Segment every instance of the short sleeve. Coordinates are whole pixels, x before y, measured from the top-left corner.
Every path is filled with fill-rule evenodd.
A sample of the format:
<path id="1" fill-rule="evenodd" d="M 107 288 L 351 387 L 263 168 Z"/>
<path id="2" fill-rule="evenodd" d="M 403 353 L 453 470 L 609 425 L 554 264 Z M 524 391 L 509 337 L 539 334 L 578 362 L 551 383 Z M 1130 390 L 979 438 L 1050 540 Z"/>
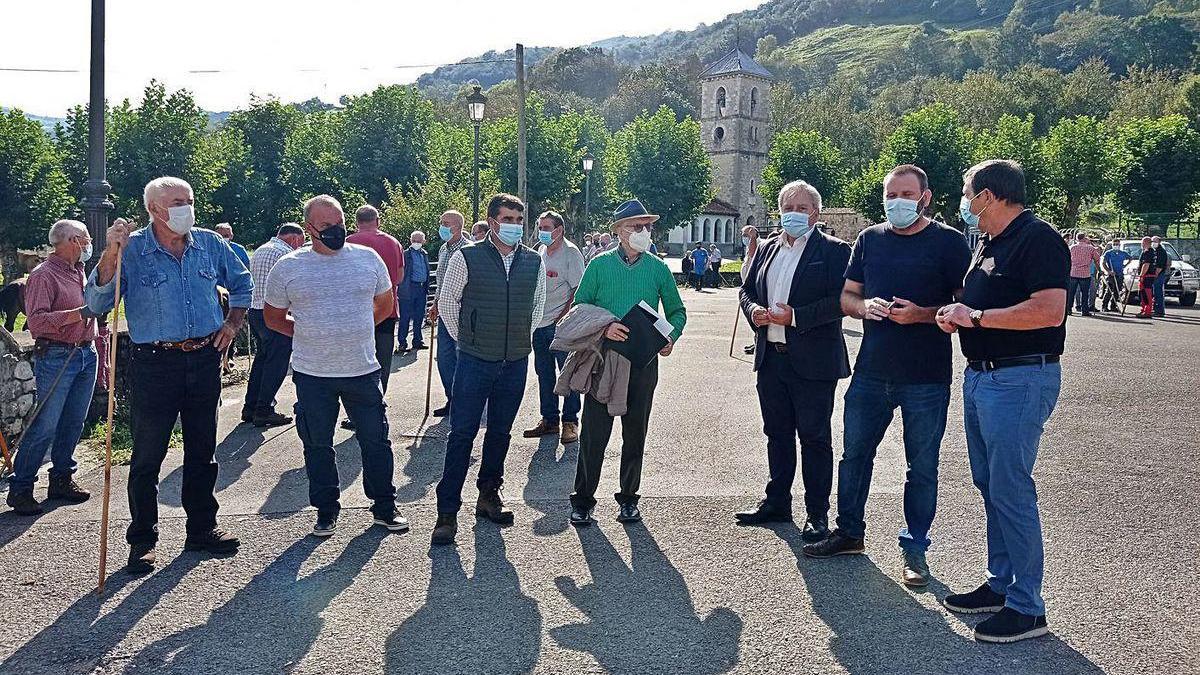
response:
<path id="1" fill-rule="evenodd" d="M 1030 294 L 1047 289 L 1068 289 L 1071 262 L 1069 249 L 1058 233 L 1046 226 L 1030 236 L 1025 252 L 1015 270 L 1022 276 L 1027 290 Z"/>
<path id="2" fill-rule="evenodd" d="M 371 253 L 376 280 L 375 295 L 378 296 L 392 289 L 392 281 L 386 265 L 381 257 L 373 249 L 368 249 Z"/>
<path id="3" fill-rule="evenodd" d="M 964 236 L 956 231 L 948 232 L 946 237 L 948 249 L 946 257 L 947 261 L 946 272 L 947 276 L 945 280 L 947 287 L 957 290 L 963 288 L 965 276 L 970 265 L 972 252 Z"/>
<path id="4" fill-rule="evenodd" d="M 864 243 L 866 232 L 865 230 L 858 235 L 853 247 L 849 261 L 844 273 L 844 278 L 857 283 L 864 283 L 863 259 L 864 251 Z"/>
<path id="5" fill-rule="evenodd" d="M 568 251 L 568 260 L 569 258 L 567 282 L 572 289 L 578 288 L 581 282 L 585 267 L 582 255 L 577 248 L 570 248 Z"/>
<path id="6" fill-rule="evenodd" d="M 266 304 L 282 309 L 286 309 L 291 305 L 288 293 L 288 288 L 290 260 L 281 258 L 271 269 L 266 279 L 263 299 Z"/>

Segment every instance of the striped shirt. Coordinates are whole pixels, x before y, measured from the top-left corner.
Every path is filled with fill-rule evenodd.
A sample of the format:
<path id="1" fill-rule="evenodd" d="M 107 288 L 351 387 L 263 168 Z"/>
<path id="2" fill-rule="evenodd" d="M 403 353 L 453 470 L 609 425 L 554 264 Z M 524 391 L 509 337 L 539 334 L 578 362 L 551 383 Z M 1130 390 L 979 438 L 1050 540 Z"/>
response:
<path id="1" fill-rule="evenodd" d="M 253 289 L 251 301 L 251 309 L 262 310 L 266 294 L 267 280 L 270 272 L 279 259 L 293 250 L 290 245 L 277 237 L 273 237 L 270 241 L 255 250 L 251 258 L 249 267 L 253 282 Z"/>

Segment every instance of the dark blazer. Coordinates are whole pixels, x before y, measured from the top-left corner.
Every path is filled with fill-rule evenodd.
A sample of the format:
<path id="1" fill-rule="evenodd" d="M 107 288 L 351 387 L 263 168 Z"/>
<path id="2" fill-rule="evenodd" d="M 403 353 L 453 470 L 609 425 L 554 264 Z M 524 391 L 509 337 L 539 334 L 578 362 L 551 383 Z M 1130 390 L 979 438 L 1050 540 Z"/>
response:
<path id="1" fill-rule="evenodd" d="M 787 304 L 793 308 L 795 327 L 785 327 L 788 355 L 796 372 L 804 379 L 833 380 L 849 377 L 850 369 L 842 328 L 840 298 L 844 282 L 843 276 L 851 255 L 851 246 L 844 241 L 814 229 L 796 267 Z M 779 249 L 781 235 L 776 235 L 759 246 L 740 292 L 740 303 L 743 314 L 756 332 L 754 371 L 761 368 L 767 348 L 767 327 L 755 328 L 750 318 L 752 310 L 756 305 L 768 308 L 767 272 Z"/>

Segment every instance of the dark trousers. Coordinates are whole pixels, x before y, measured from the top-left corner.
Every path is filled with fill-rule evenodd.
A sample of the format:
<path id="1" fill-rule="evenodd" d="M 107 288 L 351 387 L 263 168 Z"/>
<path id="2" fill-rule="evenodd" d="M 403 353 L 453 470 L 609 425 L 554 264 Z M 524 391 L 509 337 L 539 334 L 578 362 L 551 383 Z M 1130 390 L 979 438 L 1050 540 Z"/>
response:
<path id="1" fill-rule="evenodd" d="M 395 346 L 396 318 L 388 318 L 376 325 L 374 333 L 375 347 L 375 354 L 380 366 L 381 386 L 382 392 L 386 395 Z"/>
<path id="2" fill-rule="evenodd" d="M 622 416 L 622 447 L 620 473 L 620 491 L 614 495 L 618 504 L 638 503 L 645 442 L 654 393 L 658 379 L 658 361 L 657 356 L 647 367 L 631 369 L 626 414 Z M 607 407 L 588 394 L 584 399 L 578 462 L 571 502 L 576 507 L 591 508 L 596 504 L 595 493 L 599 485 L 603 461 L 611 434 L 614 418 L 608 414 Z"/>
<path id="3" fill-rule="evenodd" d="M 558 370 L 564 365 L 568 352 L 551 350 L 550 345 L 555 337 L 556 325 L 552 325 L 534 330 L 532 337 L 532 343 L 534 355 L 534 368 L 537 376 L 539 389 L 540 411 L 543 420 L 554 425 L 560 424 L 559 398 L 554 391 L 557 380 Z M 560 421 L 574 423 L 578 422 L 581 403 L 578 392 L 572 392 L 564 399 Z"/>
<path id="4" fill-rule="evenodd" d="M 457 363 L 457 343 L 450 334 L 443 321 L 439 319 L 437 323 L 437 353 L 436 357 L 439 376 L 441 381 L 448 404 L 452 399 L 454 376 Z"/>
<path id="5" fill-rule="evenodd" d="M 1076 277 L 1070 277 L 1069 283 L 1068 304 L 1068 312 L 1073 305 L 1076 310 L 1086 314 L 1091 312 L 1092 308 L 1089 299 L 1089 292 L 1092 281 L 1091 276 L 1082 278 Z"/>
<path id="6" fill-rule="evenodd" d="M 694 290 L 699 291 L 702 287 L 704 276 L 705 271 L 703 269 L 696 271 L 694 270 L 691 278 Z"/>
<path id="7" fill-rule="evenodd" d="M 718 288 L 721 282 L 720 273 L 721 262 L 714 262 L 709 265 L 711 269 L 711 286 L 714 288 Z"/>
<path id="8" fill-rule="evenodd" d="M 417 347 L 424 344 L 422 331 L 426 305 L 428 284 L 424 282 L 420 283 L 405 280 L 402 284 L 399 294 L 399 342 L 402 347 L 407 348 L 410 325 L 413 338 L 413 346 Z"/>
<path id="9" fill-rule="evenodd" d="M 189 536 L 204 534 L 215 527 L 218 504 L 213 493 L 218 470 L 214 457 L 216 443 L 217 411 L 221 391 L 220 354 L 210 345 L 193 352 L 160 349 L 147 345 L 134 345 L 130 352 L 130 399 L 132 454 L 128 485 L 131 520 L 126 537 L 131 545 L 157 542 L 158 536 L 158 479 L 176 420 L 181 422 L 184 448 L 181 495 L 181 503 L 187 515 L 186 530 Z"/>
<path id="10" fill-rule="evenodd" d="M 757 374 L 757 388 L 767 443 L 767 449 L 770 478 L 766 488 L 766 500 L 778 508 L 791 511 L 792 488 L 797 466 L 797 436 L 800 442 L 800 459 L 807 516 L 815 520 L 826 520 L 832 486 L 833 464 L 831 418 L 837 381 L 805 379 L 794 370 L 787 354 L 778 352 L 768 344 L 762 365 Z"/>
<path id="11" fill-rule="evenodd" d="M 1119 274 L 1111 274 L 1106 277 L 1107 281 L 1107 292 L 1104 298 L 1104 309 L 1107 311 L 1118 311 L 1120 307 L 1125 301 L 1124 278 Z"/>
<path id="12" fill-rule="evenodd" d="M 474 441 L 478 433 L 485 403 L 487 407 L 487 426 L 484 436 L 477 486 L 480 491 L 498 489 L 503 483 L 504 463 L 511 441 L 511 429 L 525 390 L 528 366 L 528 357 L 512 361 L 485 361 L 460 350 L 453 382 L 453 404 L 450 411 L 451 430 L 447 442 L 443 476 L 436 489 L 438 513 L 457 513 L 462 504 L 461 493 L 464 485 Z"/>
<path id="13" fill-rule="evenodd" d="M 289 365 L 293 338 L 269 329 L 264 322 L 262 310 L 251 309 L 248 313 L 249 325 L 257 341 L 257 347 L 251 367 L 243 412 L 253 414 L 268 414 L 274 411 L 275 397 L 286 376 Z"/>
<path id="14" fill-rule="evenodd" d="M 296 372 L 292 374 L 297 396 L 295 407 L 296 429 L 304 448 L 305 469 L 308 478 L 310 503 L 322 515 L 337 515 L 340 510 L 340 483 L 333 443 L 334 430 L 339 410 L 339 400 L 354 424 L 355 436 L 361 451 L 362 472 L 365 495 L 373 502 L 372 513 L 383 518 L 395 512 L 394 463 L 379 371 L 356 377 L 317 377 Z"/>

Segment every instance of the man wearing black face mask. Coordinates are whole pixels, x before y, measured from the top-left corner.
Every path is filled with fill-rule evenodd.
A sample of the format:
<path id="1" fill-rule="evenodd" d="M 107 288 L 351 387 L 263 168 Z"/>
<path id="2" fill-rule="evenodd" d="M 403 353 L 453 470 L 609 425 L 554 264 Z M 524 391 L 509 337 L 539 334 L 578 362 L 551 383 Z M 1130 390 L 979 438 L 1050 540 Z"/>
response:
<path id="1" fill-rule="evenodd" d="M 295 409 L 297 432 L 303 444 L 310 500 L 319 513 L 312 534 L 321 538 L 334 534 L 340 509 L 338 474 L 333 447 L 334 428 L 341 402 L 354 425 L 362 456 L 364 491 L 373 504 L 374 523 L 394 532 L 409 528 L 394 506 L 393 459 L 381 382 L 380 365 L 375 352 L 375 326 L 390 316 L 395 308 L 394 288 L 383 260 L 369 247 L 345 243 L 344 213 L 336 199 L 323 194 L 304 203 L 305 228 L 313 240 L 312 247 L 291 252 L 279 260 L 269 273 L 262 317 L 270 329 L 293 337 L 292 365 L 297 397 Z"/>

